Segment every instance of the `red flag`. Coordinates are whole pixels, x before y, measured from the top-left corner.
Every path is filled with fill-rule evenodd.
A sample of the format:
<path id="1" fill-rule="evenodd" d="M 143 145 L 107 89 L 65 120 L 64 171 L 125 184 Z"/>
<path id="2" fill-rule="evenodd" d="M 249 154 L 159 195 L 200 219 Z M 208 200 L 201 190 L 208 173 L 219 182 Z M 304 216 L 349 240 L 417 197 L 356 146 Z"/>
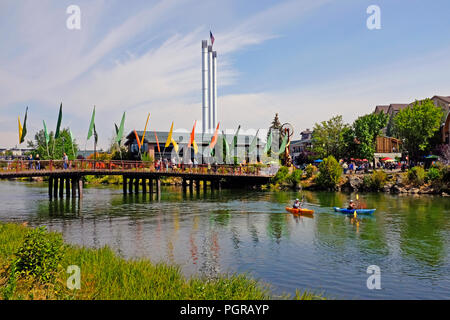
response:
<path id="1" fill-rule="evenodd" d="M 134 131 L 136 139 L 139 149 L 140 151 L 141 149 L 141 145 L 140 140 L 136 131 L 135 129 Z"/>
<path id="2" fill-rule="evenodd" d="M 210 149 L 213 149 L 215 145 L 217 142 L 218 133 L 219 129 L 220 122 L 219 122 L 216 129 L 213 137 L 212 138 L 210 145 L 209 144 Z"/>
<path id="3" fill-rule="evenodd" d="M 161 153 L 160 148 L 159 142 L 158 139 L 156 132 L 154 132 L 155 134 L 155 136 L 157 144 L 158 152 Z"/>

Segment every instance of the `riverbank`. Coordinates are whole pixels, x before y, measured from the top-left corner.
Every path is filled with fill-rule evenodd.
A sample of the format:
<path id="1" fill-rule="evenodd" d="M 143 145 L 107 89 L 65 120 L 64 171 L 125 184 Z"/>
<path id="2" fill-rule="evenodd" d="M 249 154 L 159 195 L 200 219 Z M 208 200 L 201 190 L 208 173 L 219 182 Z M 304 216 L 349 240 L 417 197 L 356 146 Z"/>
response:
<path id="1" fill-rule="evenodd" d="M 187 278 L 183 276 L 178 266 L 173 266 L 161 263 L 155 264 L 146 259 L 126 260 L 120 257 L 107 247 L 94 249 L 65 244 L 60 233 L 46 232 L 43 228 L 30 228 L 24 225 L 0 223 L 0 287 L 0 299 L 65 300 L 108 300 L 112 299 L 123 300 L 137 299 L 154 300 L 185 300 L 236 300 L 298 299 L 302 300 L 321 299 L 319 296 L 306 292 L 302 294 L 298 291 L 294 297 L 286 295 L 280 296 L 272 295 L 269 286 L 244 275 L 223 275 L 213 279 L 197 277 Z M 80 289 L 70 290 L 67 285 L 70 276 L 67 272 L 68 266 L 78 266 L 81 272 Z"/>
<path id="2" fill-rule="evenodd" d="M 331 178 L 328 170 L 326 171 L 327 179 L 321 179 L 321 174 L 320 170 L 313 166 L 308 166 L 304 171 L 297 169 L 281 167 L 277 174 L 268 185 L 263 187 L 267 190 L 302 190 L 356 192 L 382 192 L 396 194 L 435 194 L 443 196 L 449 196 L 450 192 L 450 166 L 443 166 L 439 168 L 433 167 L 426 171 L 421 167 L 415 167 L 404 172 L 388 172 L 380 170 L 375 170 L 371 172 L 363 173 L 342 174 L 337 167 Z"/>

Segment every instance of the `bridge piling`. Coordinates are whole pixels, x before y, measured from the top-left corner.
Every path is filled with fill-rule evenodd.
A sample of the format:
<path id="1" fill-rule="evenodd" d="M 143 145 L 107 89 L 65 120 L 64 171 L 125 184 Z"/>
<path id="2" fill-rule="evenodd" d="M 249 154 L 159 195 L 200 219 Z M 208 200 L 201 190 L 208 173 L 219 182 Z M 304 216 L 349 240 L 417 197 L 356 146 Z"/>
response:
<path id="1" fill-rule="evenodd" d="M 68 176 L 65 180 L 66 186 L 66 198 L 69 199 L 70 197 L 70 179 Z"/>
<path id="2" fill-rule="evenodd" d="M 59 180 L 59 198 L 63 198 L 64 190 L 64 178 L 60 177 Z"/>
<path id="3" fill-rule="evenodd" d="M 143 177 L 142 180 L 142 190 L 143 194 L 146 194 L 147 192 L 147 179 Z"/>
<path id="4" fill-rule="evenodd" d="M 54 198 L 57 198 L 58 194 L 58 179 L 56 176 L 54 179 L 53 189 L 54 187 L 53 192 Z"/>
<path id="5" fill-rule="evenodd" d="M 159 200 L 161 196 L 161 182 L 159 176 L 156 180 L 157 197 Z"/>
<path id="6" fill-rule="evenodd" d="M 207 180 L 203 180 L 203 191 L 205 195 L 207 192 Z"/>
<path id="7" fill-rule="evenodd" d="M 74 178 L 69 179 L 71 180 L 72 195 L 72 199 L 75 199 L 76 197 L 76 179 Z"/>
<path id="8" fill-rule="evenodd" d="M 82 199 L 81 198 L 83 197 L 83 182 L 82 178 L 78 178 L 78 198 Z"/>
<path id="9" fill-rule="evenodd" d="M 128 190 L 131 195 L 133 192 L 133 179 L 131 176 L 128 180 Z"/>
<path id="10" fill-rule="evenodd" d="M 195 181 L 196 185 L 196 193 L 199 194 L 200 194 L 200 180 L 197 180 Z"/>
<path id="11" fill-rule="evenodd" d="M 134 190 L 137 195 L 139 192 L 139 180 L 140 180 L 138 177 L 134 179 Z"/>
<path id="12" fill-rule="evenodd" d="M 153 192 L 153 185 L 154 181 L 151 177 L 149 180 L 149 192 L 152 198 Z"/>
<path id="13" fill-rule="evenodd" d="M 53 193 L 53 177 L 50 176 L 48 182 L 48 190 L 49 198 L 52 199 Z"/>
<path id="14" fill-rule="evenodd" d="M 189 182 L 189 191 L 192 196 L 193 193 L 193 181 L 194 183 L 193 179 L 190 179 Z"/>
<path id="15" fill-rule="evenodd" d="M 127 192 L 127 178 L 126 176 L 122 176 L 123 178 L 123 193 L 126 194 Z"/>
<path id="16" fill-rule="evenodd" d="M 183 178 L 182 181 L 182 188 L 183 194 L 186 194 L 186 190 L 187 182 L 185 178 Z"/>

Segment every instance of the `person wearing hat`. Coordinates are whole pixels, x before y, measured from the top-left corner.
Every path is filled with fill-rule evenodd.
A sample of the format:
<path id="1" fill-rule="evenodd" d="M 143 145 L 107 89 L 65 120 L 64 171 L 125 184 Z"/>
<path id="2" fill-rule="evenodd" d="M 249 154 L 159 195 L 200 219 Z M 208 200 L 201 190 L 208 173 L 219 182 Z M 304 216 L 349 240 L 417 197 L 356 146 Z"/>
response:
<path id="1" fill-rule="evenodd" d="M 350 200 L 348 207 L 349 211 L 350 210 L 357 208 L 355 206 L 355 202 L 354 204 L 353 200 Z"/>
<path id="2" fill-rule="evenodd" d="M 293 207 L 295 209 L 299 209 L 301 205 L 300 204 L 299 198 L 298 200 L 297 198 L 294 202 Z"/>

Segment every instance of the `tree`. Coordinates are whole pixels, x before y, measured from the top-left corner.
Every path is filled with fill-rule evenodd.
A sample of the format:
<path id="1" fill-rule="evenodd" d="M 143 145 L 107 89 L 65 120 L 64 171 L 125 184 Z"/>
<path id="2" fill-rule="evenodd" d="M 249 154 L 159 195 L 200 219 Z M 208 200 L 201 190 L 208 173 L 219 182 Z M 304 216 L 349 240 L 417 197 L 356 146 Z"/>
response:
<path id="1" fill-rule="evenodd" d="M 422 101 L 416 101 L 411 108 L 411 105 L 401 111 L 393 118 L 393 129 L 396 134 L 403 142 L 403 146 L 408 152 L 410 159 L 417 159 L 428 151 L 430 146 L 430 141 L 440 128 L 441 119 L 443 115 L 442 109 L 440 107 L 436 107 L 430 99 L 427 99 Z"/>
<path id="2" fill-rule="evenodd" d="M 376 137 L 381 134 L 381 130 L 386 126 L 389 116 L 383 113 L 375 114 L 373 113 L 362 116 L 355 120 L 351 128 L 346 129 L 344 133 L 345 147 L 347 155 L 362 159 L 373 159 L 376 146 Z"/>
<path id="3" fill-rule="evenodd" d="M 78 152 L 78 146 L 74 138 L 72 149 L 72 143 L 69 129 L 66 128 L 61 131 L 59 136 L 55 141 L 54 137 L 54 131 L 50 132 L 49 137 L 48 150 L 47 147 L 45 137 L 45 133 L 44 128 L 35 134 L 34 141 L 29 140 L 27 143 L 29 148 L 33 149 L 32 153 L 34 158 L 38 153 L 41 160 L 47 160 L 54 159 L 59 160 L 63 158 L 63 153 L 66 153 L 69 159 L 73 161 L 76 157 Z M 53 146 L 54 140 L 55 142 L 54 147 L 54 154 L 53 151 Z"/>
<path id="4" fill-rule="evenodd" d="M 281 128 L 282 126 L 280 121 L 279 120 L 278 113 L 276 113 L 274 118 L 272 121 L 271 125 L 267 134 L 267 141 L 269 141 L 269 136 L 272 131 L 272 138 L 274 134 L 276 131 L 279 137 L 279 144 L 277 145 L 281 145 L 282 141 L 281 132 Z M 283 163 L 284 153 L 280 155 L 280 159 L 282 160 Z M 270 158 L 271 150 L 269 150 L 267 156 L 269 156 Z"/>
<path id="5" fill-rule="evenodd" d="M 328 157 L 329 155 L 333 155 L 334 157 L 339 159 L 343 156 L 345 149 L 344 132 L 348 129 L 348 125 L 343 123 L 342 117 L 341 115 L 333 117 L 327 121 L 323 121 L 319 124 L 317 123 L 314 125 L 312 137 L 313 151 L 317 154 L 322 158 Z"/>
<path id="6" fill-rule="evenodd" d="M 338 184 L 343 171 L 343 170 L 338 161 L 332 156 L 323 159 L 319 166 L 319 174 L 317 178 L 317 182 L 319 186 L 329 189 L 334 189 Z"/>

